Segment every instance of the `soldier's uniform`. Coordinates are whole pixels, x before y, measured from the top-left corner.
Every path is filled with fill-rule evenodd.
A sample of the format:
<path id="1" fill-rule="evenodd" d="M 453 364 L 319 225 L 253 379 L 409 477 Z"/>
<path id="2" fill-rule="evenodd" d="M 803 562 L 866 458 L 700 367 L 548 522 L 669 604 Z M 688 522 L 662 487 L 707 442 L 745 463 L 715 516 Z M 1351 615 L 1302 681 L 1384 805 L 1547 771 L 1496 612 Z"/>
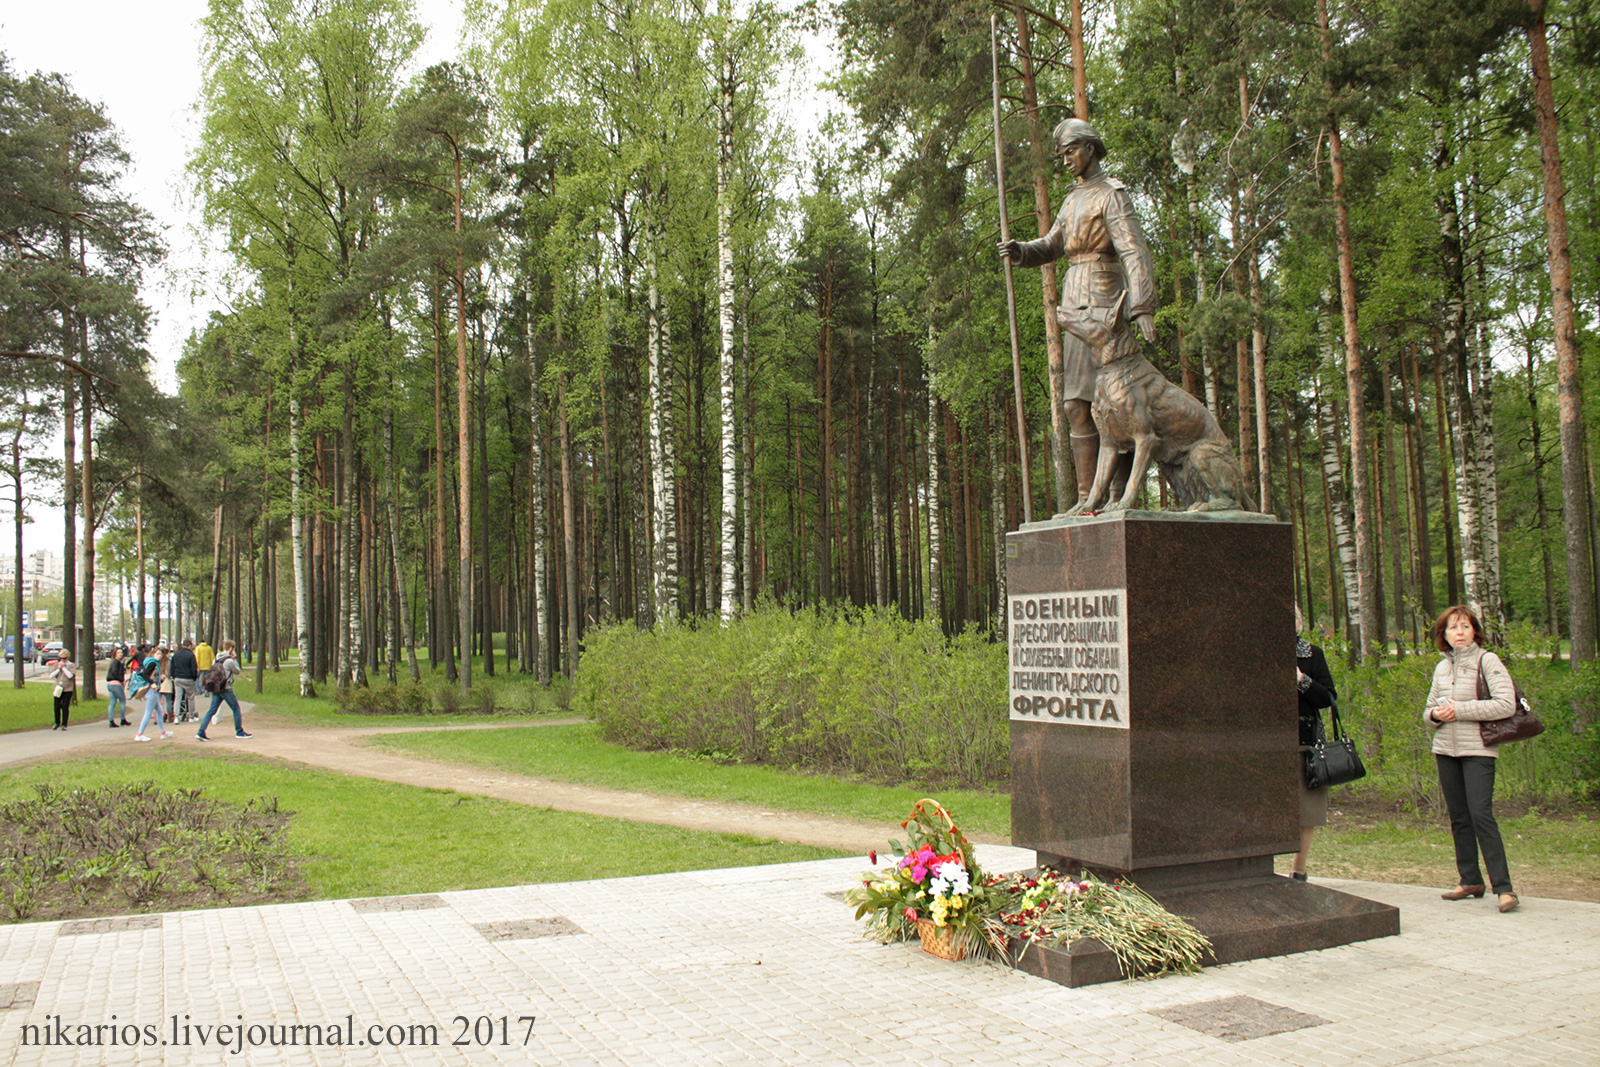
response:
<path id="1" fill-rule="evenodd" d="M 1040 239 L 1021 243 L 1020 267 L 1034 267 L 1064 258 L 1070 262 L 1061 279 L 1061 307 L 1114 306 L 1122 292 L 1128 294 L 1123 311 L 1128 322 L 1155 311 L 1157 301 L 1151 253 L 1124 184 L 1101 173 L 1074 183 L 1065 198 L 1051 230 Z M 1096 363 L 1081 341 L 1065 331 L 1061 334 L 1065 382 L 1062 399 L 1093 401 Z"/>

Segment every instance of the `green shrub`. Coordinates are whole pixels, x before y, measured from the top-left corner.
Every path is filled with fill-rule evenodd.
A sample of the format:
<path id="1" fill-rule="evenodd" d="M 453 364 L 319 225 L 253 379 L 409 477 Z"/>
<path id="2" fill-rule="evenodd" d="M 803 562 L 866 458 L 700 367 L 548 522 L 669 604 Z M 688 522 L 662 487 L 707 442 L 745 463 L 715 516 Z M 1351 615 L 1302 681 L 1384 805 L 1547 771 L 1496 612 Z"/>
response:
<path id="1" fill-rule="evenodd" d="M 905 780 L 978 787 L 1007 781 L 1009 738 L 1004 647 L 973 633 L 947 640 L 933 623 L 904 620 L 896 611 L 791 612 L 769 604 L 730 623 L 666 626 L 647 634 L 628 624 L 588 632 L 577 684 L 579 705 L 597 718 L 605 739 L 639 749 L 667 749 L 716 758 L 731 756 L 745 762 L 852 773 L 879 780 Z"/>

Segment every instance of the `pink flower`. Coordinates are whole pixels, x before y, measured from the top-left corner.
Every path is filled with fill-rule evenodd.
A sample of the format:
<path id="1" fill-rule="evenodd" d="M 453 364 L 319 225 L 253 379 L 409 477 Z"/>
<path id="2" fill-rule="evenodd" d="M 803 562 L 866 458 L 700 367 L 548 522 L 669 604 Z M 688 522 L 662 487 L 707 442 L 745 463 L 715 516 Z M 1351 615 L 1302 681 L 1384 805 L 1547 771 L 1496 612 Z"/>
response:
<path id="1" fill-rule="evenodd" d="M 916 921 L 918 914 L 914 908 L 907 907 L 903 911 L 903 915 L 907 921 Z"/>
<path id="2" fill-rule="evenodd" d="M 912 866 L 910 873 L 914 882 L 921 883 L 926 879 L 928 868 L 920 862 Z"/>

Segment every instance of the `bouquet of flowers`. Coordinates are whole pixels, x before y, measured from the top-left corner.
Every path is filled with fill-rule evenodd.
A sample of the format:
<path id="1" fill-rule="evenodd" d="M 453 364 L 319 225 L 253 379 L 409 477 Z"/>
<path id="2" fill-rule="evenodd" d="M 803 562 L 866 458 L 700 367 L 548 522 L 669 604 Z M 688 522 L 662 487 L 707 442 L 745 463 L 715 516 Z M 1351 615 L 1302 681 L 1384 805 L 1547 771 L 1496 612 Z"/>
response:
<path id="1" fill-rule="evenodd" d="M 1114 954 L 1124 975 L 1152 977 L 1167 973 L 1191 973 L 1198 970 L 1211 942 L 1191 925 L 1170 912 L 1131 883 L 1119 880 L 1106 883 L 1087 872 L 1077 881 L 1047 870 L 992 877 L 984 888 L 994 908 L 989 934 L 1017 945 L 1017 960 L 1036 942 L 1056 946 L 1094 937 Z"/>
<path id="2" fill-rule="evenodd" d="M 920 937 L 929 951 L 953 960 L 974 953 L 1014 964 L 1035 942 L 1056 946 L 1087 938 L 1099 939 L 1115 956 L 1127 977 L 1196 971 L 1211 944 L 1202 934 L 1127 881 L 1105 882 L 1087 873 L 1076 881 L 1049 870 L 986 877 L 976 862 L 972 847 L 944 808 L 931 799 L 920 800 L 901 827 L 909 831 L 906 846 L 890 841 L 894 861 L 880 865 L 876 852 L 868 853 L 874 868 L 864 873 L 861 886 L 846 892 L 845 902 L 857 905 L 856 918 L 866 920 L 868 936 L 885 943 Z"/>
<path id="3" fill-rule="evenodd" d="M 993 956 L 1004 956 L 1004 942 L 992 939 L 987 924 L 994 910 L 988 902 L 987 882 L 976 862 L 972 848 L 943 807 L 929 798 L 919 801 L 901 827 L 909 832 L 906 844 L 890 841 L 895 863 L 879 867 L 877 853 L 868 854 L 875 868 L 864 873 L 862 886 L 847 892 L 846 901 L 857 905 L 856 918 L 866 918 L 868 935 L 884 942 L 907 940 L 914 936 L 937 937 L 956 959 L 970 952 Z"/>

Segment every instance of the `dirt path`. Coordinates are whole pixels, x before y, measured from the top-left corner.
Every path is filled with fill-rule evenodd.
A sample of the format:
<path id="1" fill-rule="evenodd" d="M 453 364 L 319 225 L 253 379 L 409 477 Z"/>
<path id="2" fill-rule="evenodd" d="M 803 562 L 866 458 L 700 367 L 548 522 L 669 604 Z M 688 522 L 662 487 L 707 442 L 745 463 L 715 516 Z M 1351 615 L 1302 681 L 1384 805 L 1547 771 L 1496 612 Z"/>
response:
<path id="1" fill-rule="evenodd" d="M 172 739 L 139 746 L 131 743 L 132 731 L 74 727 L 68 732 L 32 731 L 0 738 L 0 763 L 77 751 L 94 755 L 139 755 L 168 744 L 238 750 L 351 775 L 484 796 L 532 806 L 715 832 L 733 833 L 858 852 L 882 848 L 900 829 L 897 823 L 880 824 L 762 808 L 752 805 L 663 796 L 553 781 L 473 766 L 410 758 L 362 744 L 360 739 L 382 734 L 426 731 L 519 728 L 531 729 L 582 722 L 579 718 L 547 719 L 520 725 L 500 723 L 421 727 L 352 726 L 316 727 L 257 711 L 242 701 L 246 726 L 255 735 L 247 740 L 235 740 L 225 714 L 210 730 L 208 742 L 197 741 L 193 724 L 176 725 Z M 974 835 L 977 842 L 1010 844 L 1004 839 Z"/>
<path id="2" fill-rule="evenodd" d="M 750 805 L 663 796 L 554 781 L 472 766 L 409 758 L 358 743 L 363 738 L 381 734 L 442 728 L 351 727 L 307 728 L 260 714 L 249 721 L 261 727 L 250 741 L 237 743 L 261 755 L 298 762 L 337 772 L 406 784 L 486 796 L 521 804 L 714 832 L 735 833 L 857 852 L 883 848 L 890 836 L 899 831 L 898 824 L 861 822 L 818 815 L 765 809 Z M 513 728 L 528 728 L 578 723 L 582 719 L 555 719 Z M 446 729 L 506 728 L 504 724 L 442 727 Z M 1009 844 L 1003 840 L 975 836 L 976 841 Z M 223 742 L 234 743 L 223 731 Z"/>

